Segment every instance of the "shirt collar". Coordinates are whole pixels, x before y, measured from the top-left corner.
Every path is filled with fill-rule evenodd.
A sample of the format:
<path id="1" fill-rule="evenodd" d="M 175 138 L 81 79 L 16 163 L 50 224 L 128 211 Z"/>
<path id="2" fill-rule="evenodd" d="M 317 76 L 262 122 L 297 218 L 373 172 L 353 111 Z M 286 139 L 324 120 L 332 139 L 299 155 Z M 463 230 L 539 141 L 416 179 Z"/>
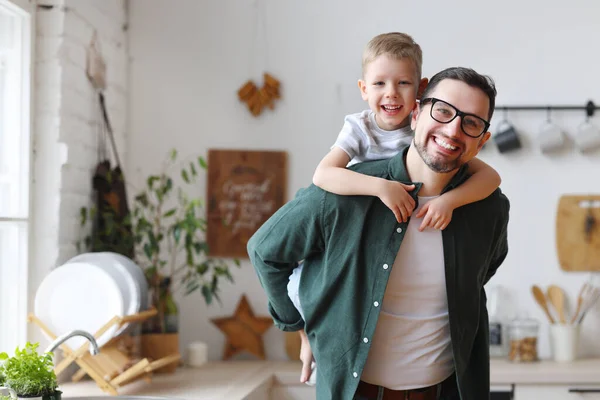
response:
<path id="1" fill-rule="evenodd" d="M 395 180 L 405 184 L 415 184 L 415 190 L 411 191 L 411 196 L 416 197 L 423 184 L 422 182 L 412 182 L 407 171 L 405 162 L 407 153 L 411 145 L 407 145 L 400 150 L 398 154 L 390 159 L 388 167 L 390 177 Z M 469 177 L 467 163 L 466 165 L 461 166 L 451 180 L 442 191 L 442 194 L 455 188 L 461 184 Z"/>

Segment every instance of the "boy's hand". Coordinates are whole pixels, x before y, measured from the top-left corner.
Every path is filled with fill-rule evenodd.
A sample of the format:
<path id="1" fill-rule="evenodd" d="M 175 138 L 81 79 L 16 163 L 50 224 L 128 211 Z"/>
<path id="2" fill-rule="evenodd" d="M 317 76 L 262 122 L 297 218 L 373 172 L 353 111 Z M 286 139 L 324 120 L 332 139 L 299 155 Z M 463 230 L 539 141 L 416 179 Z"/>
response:
<path id="1" fill-rule="evenodd" d="M 394 214 L 399 223 L 407 221 L 415 207 L 415 201 L 406 191 L 412 191 L 415 187 L 415 185 L 406 185 L 399 182 L 385 180 L 382 185 L 378 196 L 381 200 Z"/>
<path id="2" fill-rule="evenodd" d="M 416 215 L 416 219 L 425 216 L 419 229 L 421 231 L 428 227 L 441 230 L 445 229 L 451 220 L 454 209 L 442 196 L 429 201 L 423 205 Z"/>
<path id="3" fill-rule="evenodd" d="M 310 345 L 308 339 L 304 330 L 301 330 L 300 333 L 301 340 L 300 359 L 302 362 L 301 378 L 300 379 L 301 383 L 306 383 L 310 379 L 312 371 L 311 364 L 313 363 L 314 359 Z"/>

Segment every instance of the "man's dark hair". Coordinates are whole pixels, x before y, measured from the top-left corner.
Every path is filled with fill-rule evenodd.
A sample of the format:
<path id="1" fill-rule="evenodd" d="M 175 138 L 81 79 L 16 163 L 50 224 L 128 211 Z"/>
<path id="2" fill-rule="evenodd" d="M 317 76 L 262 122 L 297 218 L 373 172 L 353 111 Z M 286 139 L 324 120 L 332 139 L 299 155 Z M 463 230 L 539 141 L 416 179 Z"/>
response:
<path id="1" fill-rule="evenodd" d="M 469 85 L 469 86 L 481 89 L 489 98 L 489 102 L 488 121 L 490 121 L 494 112 L 495 104 L 495 98 L 497 93 L 493 79 L 486 75 L 481 75 L 472 69 L 463 67 L 452 67 L 441 71 L 433 76 L 429 81 L 429 82 L 421 97 L 422 98 L 430 97 L 430 93 L 434 91 L 439 82 L 446 79 L 451 79 L 461 81 Z"/>

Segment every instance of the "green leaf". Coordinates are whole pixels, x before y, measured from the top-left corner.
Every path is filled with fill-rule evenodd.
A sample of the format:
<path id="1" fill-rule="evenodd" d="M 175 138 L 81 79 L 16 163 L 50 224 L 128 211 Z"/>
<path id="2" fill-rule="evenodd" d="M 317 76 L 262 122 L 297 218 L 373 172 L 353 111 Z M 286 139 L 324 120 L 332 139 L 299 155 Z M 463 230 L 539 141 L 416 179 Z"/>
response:
<path id="1" fill-rule="evenodd" d="M 189 184 L 190 182 L 188 174 L 186 170 L 182 170 L 181 173 L 181 175 L 184 181 Z"/>
<path id="2" fill-rule="evenodd" d="M 203 251 L 206 255 L 208 252 L 208 246 L 206 242 L 195 242 L 194 245 L 194 249 L 197 255 L 201 254 Z"/>
<path id="3" fill-rule="evenodd" d="M 170 153 L 170 158 L 173 162 L 176 158 L 178 153 L 176 149 L 172 149 Z"/>
<path id="4" fill-rule="evenodd" d="M 167 218 L 173 216 L 178 211 L 176 210 L 178 209 L 175 208 L 171 209 L 165 213 L 164 212 L 163 217 Z"/>
<path id="5" fill-rule="evenodd" d="M 178 224 L 173 227 L 173 236 L 176 244 L 179 244 L 180 239 L 181 235 L 181 226 Z"/>
<path id="6" fill-rule="evenodd" d="M 190 281 L 186 286 L 185 295 L 188 295 L 192 293 L 197 290 L 200 286 L 200 284 L 196 281 Z"/>
<path id="7" fill-rule="evenodd" d="M 80 225 L 82 226 L 86 224 L 88 216 L 88 211 L 86 207 L 81 207 L 80 212 Z"/>
<path id="8" fill-rule="evenodd" d="M 145 193 L 141 193 L 143 194 L 140 194 L 135 197 L 135 201 L 139 203 L 144 207 L 148 207 L 149 203 L 147 194 Z"/>
<path id="9" fill-rule="evenodd" d="M 173 181 L 171 178 L 167 178 L 165 184 L 163 188 L 163 195 L 166 195 L 172 190 L 173 186 Z"/>
<path id="10" fill-rule="evenodd" d="M 201 168 L 206 169 L 207 169 L 207 164 L 203 157 L 201 156 L 199 156 L 198 159 L 198 163 Z"/>
<path id="11" fill-rule="evenodd" d="M 209 267 L 210 266 L 206 263 L 203 263 L 196 266 L 196 273 L 199 275 L 203 275 L 208 271 Z"/>
<path id="12" fill-rule="evenodd" d="M 143 247 L 144 253 L 148 259 L 151 259 L 153 254 L 152 248 L 150 244 L 151 243 L 145 243 Z"/>
<path id="13" fill-rule="evenodd" d="M 147 186 L 148 190 L 153 190 L 153 187 L 155 182 L 160 180 L 160 177 L 158 176 L 152 175 L 147 178 Z"/>
<path id="14" fill-rule="evenodd" d="M 190 162 L 190 170 L 193 177 L 197 176 L 197 171 L 195 167 L 194 163 Z"/>
<path id="15" fill-rule="evenodd" d="M 206 285 L 203 285 L 201 291 L 207 305 L 210 305 L 212 302 L 213 293 L 208 285 L 204 284 Z"/>

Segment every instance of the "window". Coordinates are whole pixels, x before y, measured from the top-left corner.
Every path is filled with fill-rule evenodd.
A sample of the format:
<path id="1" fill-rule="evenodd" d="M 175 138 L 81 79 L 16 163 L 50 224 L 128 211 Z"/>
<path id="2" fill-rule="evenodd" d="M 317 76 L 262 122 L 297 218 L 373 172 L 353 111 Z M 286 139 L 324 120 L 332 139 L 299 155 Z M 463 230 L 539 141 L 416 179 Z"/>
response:
<path id="1" fill-rule="evenodd" d="M 23 346 L 26 339 L 27 285 L 29 228 L 30 153 L 31 149 L 30 134 L 31 31 L 31 14 L 18 6 L 16 0 L 0 0 L 0 351 L 12 352 L 17 345 Z"/>

